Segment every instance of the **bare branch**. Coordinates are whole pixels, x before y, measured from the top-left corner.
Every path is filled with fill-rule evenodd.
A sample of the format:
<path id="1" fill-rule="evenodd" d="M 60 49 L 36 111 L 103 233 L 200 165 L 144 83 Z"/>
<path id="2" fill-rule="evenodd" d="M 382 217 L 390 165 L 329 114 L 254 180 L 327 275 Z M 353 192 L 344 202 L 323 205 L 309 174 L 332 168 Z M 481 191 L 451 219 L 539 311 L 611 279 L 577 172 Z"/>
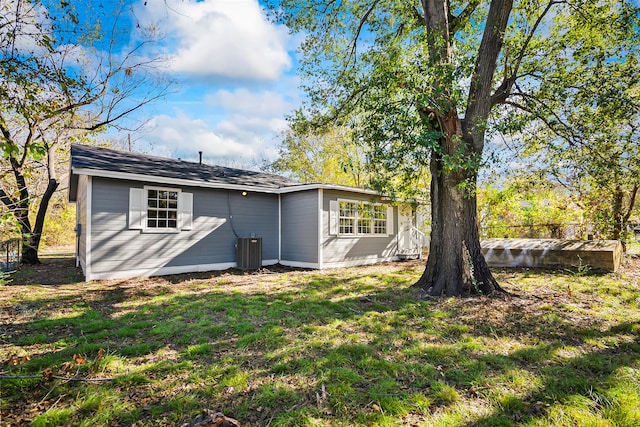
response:
<path id="1" fill-rule="evenodd" d="M 375 0 L 360 20 L 357 30 L 352 42 L 352 47 L 348 58 L 346 59 L 348 64 L 353 56 L 355 62 L 357 46 L 357 42 L 364 26 L 369 16 L 373 11 L 377 5 L 379 0 Z"/>
<path id="2" fill-rule="evenodd" d="M 520 66 L 527 52 L 528 46 L 545 16 L 546 16 L 554 5 L 565 3 L 565 0 L 551 0 L 542 12 L 538 17 L 521 48 L 521 49 L 517 56 L 511 72 L 511 76 L 507 76 L 507 64 L 505 58 L 505 76 L 501 84 L 490 97 L 491 107 L 503 102 L 510 94 L 512 88 L 517 78 Z"/>

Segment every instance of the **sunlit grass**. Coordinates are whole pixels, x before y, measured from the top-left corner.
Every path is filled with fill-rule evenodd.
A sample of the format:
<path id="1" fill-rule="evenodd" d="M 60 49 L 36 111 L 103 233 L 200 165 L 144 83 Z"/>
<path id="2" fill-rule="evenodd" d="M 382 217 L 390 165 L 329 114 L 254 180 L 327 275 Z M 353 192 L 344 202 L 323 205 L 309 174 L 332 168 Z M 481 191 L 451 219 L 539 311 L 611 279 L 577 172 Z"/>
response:
<path id="1" fill-rule="evenodd" d="M 37 425 L 177 425 L 193 419 L 203 407 L 219 411 L 238 419 L 243 426 L 391 426 L 402 425 L 447 426 L 538 426 L 549 425 L 640 426 L 640 286 L 636 275 L 578 275 L 566 272 L 524 271 L 498 272 L 498 279 L 514 297 L 419 300 L 419 293 L 410 287 L 422 271 L 419 263 L 409 263 L 319 272 L 287 272 L 279 274 L 224 274 L 205 278 L 162 278 L 112 283 L 69 284 L 61 287 L 13 286 L 0 288 L 0 309 L 6 326 L 0 344 L 2 376 L 40 376 L 45 372 L 62 377 L 109 379 L 99 383 L 68 381 L 46 377 L 3 379 L 0 389 L 0 417 L 8 422 L 17 419 Z"/>

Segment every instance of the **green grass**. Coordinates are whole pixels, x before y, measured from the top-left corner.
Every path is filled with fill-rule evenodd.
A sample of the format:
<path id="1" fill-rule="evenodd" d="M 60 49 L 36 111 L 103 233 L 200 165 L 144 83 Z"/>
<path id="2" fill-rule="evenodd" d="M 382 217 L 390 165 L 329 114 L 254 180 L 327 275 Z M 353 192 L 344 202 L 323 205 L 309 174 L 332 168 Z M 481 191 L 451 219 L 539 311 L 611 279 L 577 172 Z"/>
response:
<path id="1" fill-rule="evenodd" d="M 419 262 L 387 265 L 320 272 L 288 272 L 276 274 L 218 274 L 93 283 L 67 283 L 59 286 L 13 285 L 0 287 L 0 371 L 2 376 L 44 376 L 40 378 L 0 379 L 0 418 L 3 424 L 44 426 L 139 425 L 178 425 L 193 419 L 205 407 L 238 419 L 243 426 L 407 426 L 639 426 L 640 420 L 640 284 L 637 274 L 593 275 L 529 270 L 496 272 L 497 278 L 515 297 L 420 300 L 412 285 L 423 269 Z M 48 377 L 111 378 L 103 382 L 66 381 Z"/>

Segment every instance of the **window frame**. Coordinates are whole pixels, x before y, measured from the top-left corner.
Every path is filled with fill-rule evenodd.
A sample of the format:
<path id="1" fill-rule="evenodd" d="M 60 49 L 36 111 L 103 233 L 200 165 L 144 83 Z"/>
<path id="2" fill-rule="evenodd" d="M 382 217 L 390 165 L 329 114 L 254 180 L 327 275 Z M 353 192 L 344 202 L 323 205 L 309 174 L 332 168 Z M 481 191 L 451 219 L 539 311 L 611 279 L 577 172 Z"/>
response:
<path id="1" fill-rule="evenodd" d="M 387 212 L 390 205 L 384 203 L 361 200 L 345 199 L 337 198 L 338 206 L 338 221 L 337 236 L 342 237 L 388 237 L 389 224 L 388 226 L 389 217 Z M 355 216 L 343 216 L 343 211 L 342 204 L 347 203 L 355 205 Z M 353 221 L 351 226 L 353 233 L 346 233 L 342 231 L 345 226 L 343 221 Z M 380 226 L 380 221 L 384 221 L 384 232 L 376 232 L 376 225 Z M 361 231 L 367 223 L 368 232 Z M 377 218 L 376 213 L 380 214 L 385 218 Z M 363 215 L 361 214 L 368 211 L 369 215 Z M 377 212 L 375 207 L 381 207 Z"/>
<path id="2" fill-rule="evenodd" d="M 181 205 L 180 207 L 182 189 L 177 188 L 154 186 L 144 186 L 143 209 L 143 231 L 149 233 L 179 233 L 181 230 Z M 163 191 L 176 193 L 176 207 L 172 208 L 168 207 L 164 208 L 149 206 L 150 199 L 149 195 L 149 191 Z M 163 211 L 170 212 L 175 212 L 175 227 L 157 227 L 149 226 L 149 222 L 151 219 L 149 216 L 149 209 L 153 209 L 159 212 Z M 168 224 L 169 219 L 167 214 L 166 220 Z M 159 220 L 157 216 L 155 220 Z M 160 200 L 158 197 L 156 200 Z M 171 199 L 167 199 L 168 202 Z"/>

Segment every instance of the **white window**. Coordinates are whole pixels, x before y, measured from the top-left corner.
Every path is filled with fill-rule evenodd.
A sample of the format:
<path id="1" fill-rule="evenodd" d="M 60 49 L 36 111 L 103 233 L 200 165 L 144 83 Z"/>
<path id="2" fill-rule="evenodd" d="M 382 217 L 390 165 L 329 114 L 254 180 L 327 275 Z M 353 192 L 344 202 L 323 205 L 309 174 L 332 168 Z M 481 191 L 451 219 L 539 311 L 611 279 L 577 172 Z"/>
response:
<path id="1" fill-rule="evenodd" d="M 344 235 L 355 235 L 355 227 L 357 212 L 357 204 L 354 202 L 340 201 L 339 204 L 340 209 L 339 218 L 339 234 Z"/>
<path id="2" fill-rule="evenodd" d="M 365 234 L 372 234 L 372 205 L 369 203 L 360 202 L 358 205 L 358 212 L 357 210 L 358 218 L 358 234 L 362 235 Z"/>
<path id="3" fill-rule="evenodd" d="M 361 235 L 382 235 L 387 236 L 390 232 L 390 227 L 388 224 L 391 218 L 389 211 L 391 208 L 383 204 L 342 200 L 337 203 L 338 210 L 338 222 L 339 226 L 336 231 L 338 235 L 352 236 Z"/>
<path id="4" fill-rule="evenodd" d="M 377 204 L 373 206 L 373 234 L 382 234 L 386 235 L 387 233 L 388 206 Z"/>
<path id="5" fill-rule="evenodd" d="M 183 230 L 191 229 L 193 212 L 193 193 L 184 193 L 180 189 L 146 186 L 142 188 L 131 188 L 129 196 L 129 228 L 152 232 L 176 232 Z"/>
<path id="6" fill-rule="evenodd" d="M 146 228 L 151 229 L 178 229 L 178 203 L 179 191 L 166 189 L 154 188 L 147 188 L 147 205 Z"/>

